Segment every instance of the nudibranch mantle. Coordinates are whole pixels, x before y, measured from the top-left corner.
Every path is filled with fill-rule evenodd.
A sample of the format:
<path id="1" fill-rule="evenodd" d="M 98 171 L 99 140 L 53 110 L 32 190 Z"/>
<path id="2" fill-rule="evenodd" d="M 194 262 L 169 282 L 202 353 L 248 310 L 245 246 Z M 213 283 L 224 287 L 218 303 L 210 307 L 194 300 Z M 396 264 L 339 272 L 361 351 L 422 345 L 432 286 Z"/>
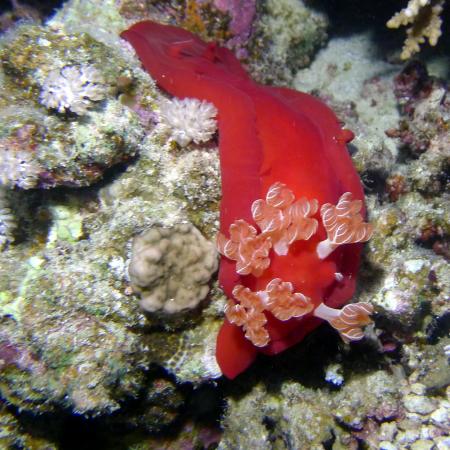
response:
<path id="1" fill-rule="evenodd" d="M 342 129 L 334 113 L 321 101 L 307 94 L 288 89 L 260 85 L 252 80 L 232 53 L 227 49 L 205 42 L 186 30 L 144 20 L 121 34 L 135 49 L 144 66 L 162 89 L 179 98 L 194 98 L 211 102 L 218 110 L 219 145 L 222 185 L 220 228 L 217 244 L 222 255 L 218 282 L 229 299 L 225 312 L 226 317 L 217 339 L 216 357 L 222 372 L 229 378 L 234 378 L 252 363 L 258 352 L 276 354 L 300 341 L 326 319 L 346 341 L 358 340 L 363 336 L 361 327 L 368 323 L 372 308 L 366 303 L 347 304 L 353 295 L 363 242 L 370 238 L 373 229 L 365 221 L 364 196 L 360 181 L 345 145 L 354 135 L 348 130 Z"/>

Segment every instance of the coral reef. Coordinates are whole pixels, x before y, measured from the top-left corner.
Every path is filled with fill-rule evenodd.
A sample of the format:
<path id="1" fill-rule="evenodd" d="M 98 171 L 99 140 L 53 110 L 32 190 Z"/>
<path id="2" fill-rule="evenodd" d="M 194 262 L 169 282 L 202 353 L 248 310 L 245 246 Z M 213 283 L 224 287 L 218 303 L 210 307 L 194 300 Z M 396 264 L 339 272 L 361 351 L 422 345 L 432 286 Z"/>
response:
<path id="1" fill-rule="evenodd" d="M 182 154 L 175 160 L 171 171 L 165 177 L 175 184 L 175 195 L 185 203 L 186 207 L 186 211 L 190 221 L 209 238 L 214 239 L 219 226 L 217 213 L 221 194 L 221 186 L 219 160 L 217 157 L 217 148 L 212 146 L 208 149 L 194 149 Z M 177 173 L 176 179 L 172 174 Z"/>
<path id="2" fill-rule="evenodd" d="M 42 26 L 30 20 L 11 27 L 14 16 L 4 25 L 9 31 L 0 38 L 0 335 L 1 448 L 55 449 L 75 445 L 79 448 L 238 448 L 429 449 L 443 450 L 450 446 L 448 435 L 450 411 L 448 357 L 449 228 L 448 179 L 449 117 L 448 83 L 428 74 L 425 66 L 414 62 L 403 69 L 380 60 L 370 32 L 334 37 L 307 69 L 317 48 L 325 42 L 327 19 L 298 1 L 235 1 L 69 0 Z M 219 227 L 220 175 L 212 114 L 206 118 L 207 142 L 184 139 L 182 126 L 179 140 L 161 117 L 168 100 L 159 92 L 119 33 L 136 20 L 155 17 L 199 32 L 202 36 L 231 46 L 259 80 L 293 82 L 298 90 L 313 92 L 331 105 L 356 136 L 349 149 L 366 188 L 368 214 L 375 231 L 365 250 L 357 298 L 374 306 L 374 325 L 369 325 L 365 339 L 349 348 L 330 327 L 321 327 L 303 343 L 276 357 L 260 356 L 251 370 L 231 383 L 223 380 L 215 356 L 215 341 L 227 302 L 214 277 L 215 257 L 211 248 Z M 204 245 L 206 253 L 190 246 L 181 249 L 203 265 L 202 254 L 210 257 L 207 274 L 190 289 L 205 297 L 201 307 L 181 313 L 176 322 L 169 320 L 174 314 L 143 312 L 127 271 L 134 259 L 133 240 L 157 229 L 157 249 L 162 243 L 160 230 L 189 229 L 194 242 Z M 42 93 L 69 68 L 79 85 L 67 84 L 64 93 L 79 95 L 45 106 Z M 432 0 L 410 17 L 415 31 L 423 13 L 444 3 Z M 170 287 L 177 270 L 161 265 L 161 280 Z M 174 267 L 186 267 L 189 259 L 178 256 Z M 87 79 L 101 81 L 101 87 L 78 78 L 85 70 Z M 169 110 L 167 124 L 177 115 Z"/>
<path id="3" fill-rule="evenodd" d="M 431 46 L 435 46 L 442 33 L 441 30 L 442 20 L 441 15 L 444 6 L 445 0 L 409 0 L 407 6 L 399 12 L 394 15 L 386 24 L 388 28 L 398 28 L 402 26 L 410 25 L 406 32 L 407 36 L 401 54 L 401 59 L 408 59 L 414 54 L 420 51 L 420 44 L 423 44 L 427 39 Z"/>
<path id="4" fill-rule="evenodd" d="M 0 446 L 5 449 L 16 448 L 24 448 L 40 450 L 56 450 L 59 448 L 55 439 L 45 437 L 35 433 L 29 433 L 24 429 L 23 425 L 11 411 L 8 411 L 6 403 L 0 402 L 0 427 L 1 431 L 0 436 Z"/>
<path id="5" fill-rule="evenodd" d="M 395 140 L 385 135 L 383 131 L 396 125 L 399 119 L 396 98 L 394 94 L 392 77 L 398 72 L 398 68 L 377 59 L 377 50 L 373 43 L 374 36 L 370 30 L 350 37 L 338 37 L 332 40 L 326 48 L 322 49 L 310 67 L 300 71 L 295 75 L 294 85 L 299 91 L 313 92 L 333 107 L 341 121 L 354 132 L 355 138 L 351 144 L 353 160 L 360 173 L 367 172 L 383 173 L 386 167 L 392 166 L 398 157 L 399 151 Z M 363 177 L 363 182 L 368 182 Z"/>
<path id="6" fill-rule="evenodd" d="M 203 311 L 204 323 L 194 328 L 178 331 L 177 345 L 174 347 L 169 347 L 173 353 L 160 360 L 169 371 L 174 374 L 180 382 L 188 382 L 196 384 L 206 381 L 216 379 L 221 377 L 222 373 L 216 361 L 216 341 L 210 337 L 217 335 L 219 328 L 219 322 L 214 320 L 217 316 L 215 308 L 223 310 L 225 303 L 225 299 L 215 295 L 214 300 L 216 303 L 214 308 L 212 305 Z"/>
<path id="7" fill-rule="evenodd" d="M 75 1 L 57 14 L 48 25 L 23 24 L 2 39 L 0 49 L 2 66 L 0 94 L 2 117 L 0 128 L 2 158 L 1 237 L 3 246 L 15 239 L 0 256 L 0 310 L 2 319 L 0 388 L 3 396 L 10 404 L 22 411 L 46 413 L 63 409 L 88 416 L 101 416 L 122 408 L 123 403 L 132 399 L 141 401 L 146 371 L 153 360 L 165 364 L 180 346 L 188 345 L 182 331 L 164 340 L 173 343 L 168 357 L 162 359 L 165 347 L 154 348 L 156 340 L 144 340 L 150 327 L 158 328 L 158 320 L 145 319 L 129 284 L 127 269 L 133 236 L 157 224 L 167 228 L 180 223 L 192 231 L 188 216 L 193 214 L 197 222 L 207 226 L 210 239 L 217 229 L 217 210 L 197 210 L 198 205 L 188 205 L 188 198 L 200 196 L 204 204 L 217 205 L 219 174 L 211 159 L 212 149 L 197 149 L 193 155 L 175 152 L 162 127 L 155 127 L 157 106 L 163 103 L 150 78 L 139 67 L 139 63 L 105 17 L 106 9 L 95 15 L 96 20 L 106 22 L 85 32 L 86 18 L 78 19 Z M 201 334 L 193 367 L 185 370 L 185 378 L 200 380 L 207 373 L 201 368 L 207 363 L 214 370 L 203 347 L 206 336 Z M 201 242 L 204 249 L 209 249 L 208 266 L 212 274 L 216 266 L 216 250 L 198 231 L 193 232 L 194 242 Z M 108 169 L 120 162 L 134 163 L 110 173 L 104 184 L 95 184 Z M 209 289 L 203 280 L 188 282 L 204 299 Z M 41 189 L 61 186 L 74 187 L 90 185 L 90 189 L 45 191 Z M 207 254 L 189 246 L 196 258 Z M 179 415 L 167 406 L 167 413 L 174 419 Z M 55 86 L 62 89 L 58 98 L 54 97 Z M 209 316 L 214 326 L 216 311 Z M 160 404 L 161 418 L 166 405 Z M 146 392 L 151 396 L 154 388 L 149 387 Z M 17 221 L 17 237 L 13 229 Z"/>
<path id="8" fill-rule="evenodd" d="M 321 449 L 326 442 L 333 444 L 333 448 L 357 448 L 350 445 L 357 440 L 351 433 L 363 430 L 367 416 L 377 416 L 379 422 L 384 422 L 400 408 L 398 401 L 399 394 L 398 379 L 395 375 L 389 375 L 382 371 L 375 371 L 367 376 L 352 379 L 338 391 L 330 392 L 327 388 L 315 389 L 294 381 L 286 381 L 275 391 L 268 390 L 262 383 L 257 384 L 243 399 L 229 399 L 227 412 L 224 419 L 225 433 L 219 447 L 220 449 L 237 448 L 253 448 L 270 449 L 273 445 L 279 448 L 302 448 Z M 384 411 L 379 411 L 379 397 L 383 397 Z M 243 423 L 243 417 L 248 419 Z"/>
<path id="9" fill-rule="evenodd" d="M 242 380 L 240 388 L 247 393 L 242 397 L 229 397 L 227 411 L 223 421 L 225 432 L 218 448 L 222 449 L 235 448 L 309 448 L 320 449 L 328 447 L 347 449 L 356 449 L 360 444 L 372 448 L 391 450 L 397 448 L 428 448 L 445 449 L 449 442 L 447 433 L 450 411 L 449 392 L 435 384 L 431 386 L 417 381 L 424 360 L 433 361 L 430 354 L 420 354 L 414 359 L 416 349 L 405 349 L 411 356 L 409 366 L 415 368 L 410 376 L 405 376 L 400 364 L 391 363 L 392 372 L 371 368 L 368 360 L 365 366 L 360 357 L 357 370 L 358 375 L 347 378 L 349 362 L 341 365 L 338 377 L 326 370 L 325 380 L 331 380 L 335 387 L 311 386 L 307 380 L 298 381 L 286 380 L 281 384 L 276 384 L 276 376 L 265 371 L 265 383 L 260 381 L 250 388 L 248 380 Z M 310 355 L 308 351 L 302 353 L 303 363 L 314 366 Z M 441 374 L 441 383 L 448 384 L 448 380 Z"/>
<path id="10" fill-rule="evenodd" d="M 33 126 L 21 127 L 14 136 L 10 136 L 0 139 L 0 155 L 1 159 L 0 168 L 0 185 L 10 188 L 17 187 L 24 189 L 30 189 L 36 187 L 39 180 L 39 176 L 44 170 L 35 159 L 35 155 L 33 150 L 28 143 L 33 131 Z"/>
<path id="11" fill-rule="evenodd" d="M 420 231 L 430 223 L 441 224 L 448 235 L 448 215 L 443 208 L 444 203 L 438 200 L 428 202 L 418 194 L 405 194 L 396 202 L 377 209 L 374 215 L 376 232 L 374 236 L 370 254 L 370 260 L 376 267 L 387 267 L 386 274 L 380 286 L 371 298 L 392 322 L 391 330 L 398 333 L 405 329 L 411 330 L 420 324 L 427 308 L 433 316 L 438 317 L 445 313 L 445 305 L 448 287 L 449 268 L 443 257 L 428 249 L 419 247 L 415 242 L 420 243 Z M 408 223 L 400 227 L 398 221 L 404 220 L 408 216 Z M 398 254 L 388 251 L 393 245 L 398 250 Z M 410 214 L 413 209 L 415 214 Z"/>
<path id="12" fill-rule="evenodd" d="M 129 25 L 140 20 L 150 19 L 163 23 L 176 25 L 177 24 L 207 40 L 219 42 L 223 45 L 228 43 L 236 48 L 245 44 L 251 29 L 255 6 L 253 0 L 236 1 L 206 0 L 171 0 L 164 2 L 156 0 L 120 0 L 118 11 Z M 126 28 L 125 24 L 122 29 Z"/>
<path id="13" fill-rule="evenodd" d="M 256 0 L 214 0 L 214 6 L 220 11 L 228 13 L 231 18 L 229 25 L 229 30 L 233 36 L 227 43 L 231 46 L 238 49 L 244 46 L 247 42 L 250 36 L 252 30 L 252 26 L 256 13 Z"/>
<path id="14" fill-rule="evenodd" d="M 386 130 L 389 136 L 396 138 L 400 141 L 403 158 L 407 160 L 409 164 L 398 167 L 393 176 L 402 177 L 403 182 L 401 189 L 402 193 L 416 190 L 424 194 L 439 194 L 445 187 L 445 178 L 441 176 L 448 170 L 448 147 L 450 143 L 450 136 L 448 131 L 450 122 L 450 102 L 447 83 L 434 77 L 429 76 L 426 67 L 417 62 L 411 62 L 403 70 L 395 79 L 395 93 L 399 103 L 402 117 L 397 127 Z"/>
<path id="15" fill-rule="evenodd" d="M 28 225 L 28 240 L 8 249 L 0 258 L 0 303 L 3 320 L 3 340 L 10 356 L 2 372 L 0 384 L 3 396 L 12 404 L 24 411 L 45 412 L 63 407 L 90 416 L 103 415 L 120 407 L 124 400 L 139 397 L 146 367 L 154 361 L 169 366 L 169 359 L 174 357 L 178 348 L 184 354 L 183 346 L 192 348 L 196 353 L 185 362 L 173 366 L 174 373 L 183 370 L 182 378 L 198 381 L 210 375 L 219 376 L 210 359 L 214 351 L 205 353 L 204 345 L 208 338 L 202 327 L 197 333 L 194 326 L 185 332 L 164 333 L 165 346 L 160 345 L 152 333 L 144 333 L 144 325 L 159 328 L 158 319 L 146 320 L 140 311 L 138 298 L 133 295 L 128 281 L 127 268 L 133 237 L 158 223 L 167 228 L 183 221 L 189 230 L 187 196 L 198 195 L 202 185 L 201 197 L 206 204 L 217 204 L 218 191 L 212 175 L 218 180 L 218 170 L 211 172 L 211 150 L 196 150 L 193 155 L 173 153 L 171 143 L 164 141 L 162 132 L 155 127 L 155 132 L 147 137 L 140 158 L 108 183 L 90 191 L 47 194 L 39 197 L 35 223 Z M 195 212 L 199 224 L 206 216 L 211 238 L 217 227 L 217 211 Z M 214 252 L 208 258 L 213 272 L 216 265 L 216 250 L 201 237 L 204 246 Z M 205 162 L 201 165 L 183 164 L 192 157 Z M 211 326 L 216 326 L 217 311 L 209 314 Z M 185 195 L 178 195 L 182 185 L 187 190 Z M 200 233 L 194 232 L 194 243 L 200 238 Z M 202 282 L 201 292 L 209 291 Z M 187 339 L 188 331 L 194 335 Z M 190 279 L 189 284 L 197 289 Z"/>

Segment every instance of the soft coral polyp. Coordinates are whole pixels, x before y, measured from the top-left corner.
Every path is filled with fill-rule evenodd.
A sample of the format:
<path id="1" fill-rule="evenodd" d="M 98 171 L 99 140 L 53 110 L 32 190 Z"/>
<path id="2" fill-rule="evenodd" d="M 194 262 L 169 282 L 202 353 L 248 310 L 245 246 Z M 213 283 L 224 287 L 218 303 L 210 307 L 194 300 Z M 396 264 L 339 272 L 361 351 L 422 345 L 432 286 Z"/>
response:
<path id="1" fill-rule="evenodd" d="M 352 137 L 352 133 L 342 129 L 334 113 L 323 103 L 310 95 L 289 89 L 264 86 L 252 81 L 239 62 L 229 50 L 204 42 L 186 30 L 146 21 L 134 25 L 121 35 L 134 46 L 144 66 L 162 89 L 177 97 L 193 97 L 213 103 L 218 110 L 219 143 L 222 184 L 220 229 L 223 236 L 229 236 L 230 226 L 237 221 L 243 221 L 253 227 L 258 228 L 251 211 L 254 201 L 262 201 L 277 182 L 285 185 L 297 200 L 304 198 L 316 205 L 337 204 L 342 195 L 349 192 L 355 200 L 364 200 L 362 187 L 345 145 Z M 257 274 L 237 272 L 235 259 L 222 257 L 219 275 L 220 286 L 231 300 L 235 286 L 246 287 L 265 299 L 267 286 L 275 279 L 292 284 L 293 292 L 300 293 L 312 303 L 307 312 L 323 304 L 333 309 L 345 305 L 353 296 L 362 245 L 358 243 L 341 246 L 325 258 L 320 258 L 316 250 L 319 243 L 327 239 L 327 233 L 315 208 L 314 213 L 318 223 L 306 239 L 295 240 L 282 255 L 270 249 L 270 266 Z M 232 379 L 251 364 L 258 352 L 276 354 L 297 343 L 323 321 L 312 314 L 280 320 L 271 313 L 268 307 L 264 312 L 267 321 L 264 325 L 269 335 L 269 342 L 260 348 L 245 337 L 243 328 L 226 319 L 217 339 L 217 360 L 224 374 Z M 254 312 L 250 308 L 246 314 L 240 309 L 237 324 L 244 317 L 255 318 Z M 226 238 L 222 238 L 222 245 L 226 245 Z M 362 205 L 361 215 L 366 214 Z"/>

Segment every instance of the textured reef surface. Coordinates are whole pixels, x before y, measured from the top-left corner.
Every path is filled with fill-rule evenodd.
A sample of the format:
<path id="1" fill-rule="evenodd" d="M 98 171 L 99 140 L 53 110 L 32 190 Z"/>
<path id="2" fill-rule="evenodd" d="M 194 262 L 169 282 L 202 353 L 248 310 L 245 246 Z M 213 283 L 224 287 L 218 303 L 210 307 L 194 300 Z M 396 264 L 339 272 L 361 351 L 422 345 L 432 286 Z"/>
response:
<path id="1" fill-rule="evenodd" d="M 297 0 L 118 0 L 70 0 L 51 13 L 54 3 L 17 2 L 0 16 L 0 338 L 0 448 L 26 449 L 104 448 L 137 449 L 381 449 L 442 450 L 450 447 L 450 405 L 449 216 L 450 106 L 448 54 L 448 2 L 375 2 L 351 12 L 355 2 L 341 0 L 334 6 Z M 221 195 L 216 109 L 206 102 L 176 99 L 160 91 L 120 33 L 138 21 L 147 19 L 182 27 L 232 50 L 256 81 L 309 92 L 323 100 L 356 136 L 348 148 L 365 190 L 368 218 L 375 231 L 365 247 L 354 301 L 371 303 L 375 313 L 362 341 L 348 345 L 330 328 L 320 327 L 299 344 L 274 357 L 261 355 L 251 368 L 231 382 L 223 378 L 215 358 L 215 344 L 227 301 L 217 282 L 218 253 L 215 248 Z M 419 49 L 411 40 L 422 35 L 407 31 L 407 39 L 384 26 L 391 16 L 400 27 L 404 9 L 430 18 L 430 28 L 420 32 L 437 47 L 416 53 L 417 60 L 401 60 Z M 410 22 L 413 32 L 424 21 Z"/>

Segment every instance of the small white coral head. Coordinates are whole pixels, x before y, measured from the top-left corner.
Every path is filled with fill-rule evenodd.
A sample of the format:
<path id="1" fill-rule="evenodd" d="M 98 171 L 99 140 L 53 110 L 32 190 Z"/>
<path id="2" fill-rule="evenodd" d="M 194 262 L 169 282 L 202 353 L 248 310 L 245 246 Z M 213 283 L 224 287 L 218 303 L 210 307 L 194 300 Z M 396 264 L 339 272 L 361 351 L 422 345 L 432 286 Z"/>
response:
<path id="1" fill-rule="evenodd" d="M 61 114 L 70 111 L 79 115 L 85 114 L 89 108 L 93 106 L 95 101 L 103 100 L 107 93 L 107 88 L 100 72 L 94 66 L 88 65 L 82 66 L 67 66 L 50 72 L 43 84 L 40 96 L 41 103 L 47 107 L 57 109 Z"/>
<path id="2" fill-rule="evenodd" d="M 18 150 L 5 148 L 0 141 L 0 185 L 11 188 L 14 187 L 18 187 L 24 189 L 30 189 L 37 186 L 39 179 L 39 175 L 43 170 L 34 159 L 34 153 L 24 150 Z M 5 139 L 1 141 L 8 141 Z"/>
<path id="3" fill-rule="evenodd" d="M 217 110 L 214 105 L 206 101 L 201 101 L 195 98 L 189 98 L 181 99 L 175 98 L 170 101 L 163 102 L 160 108 L 160 122 L 169 129 L 172 139 L 178 143 L 181 147 L 185 147 L 192 141 L 198 144 L 210 140 L 213 136 L 217 129 L 217 122 L 215 118 L 217 115 Z"/>

